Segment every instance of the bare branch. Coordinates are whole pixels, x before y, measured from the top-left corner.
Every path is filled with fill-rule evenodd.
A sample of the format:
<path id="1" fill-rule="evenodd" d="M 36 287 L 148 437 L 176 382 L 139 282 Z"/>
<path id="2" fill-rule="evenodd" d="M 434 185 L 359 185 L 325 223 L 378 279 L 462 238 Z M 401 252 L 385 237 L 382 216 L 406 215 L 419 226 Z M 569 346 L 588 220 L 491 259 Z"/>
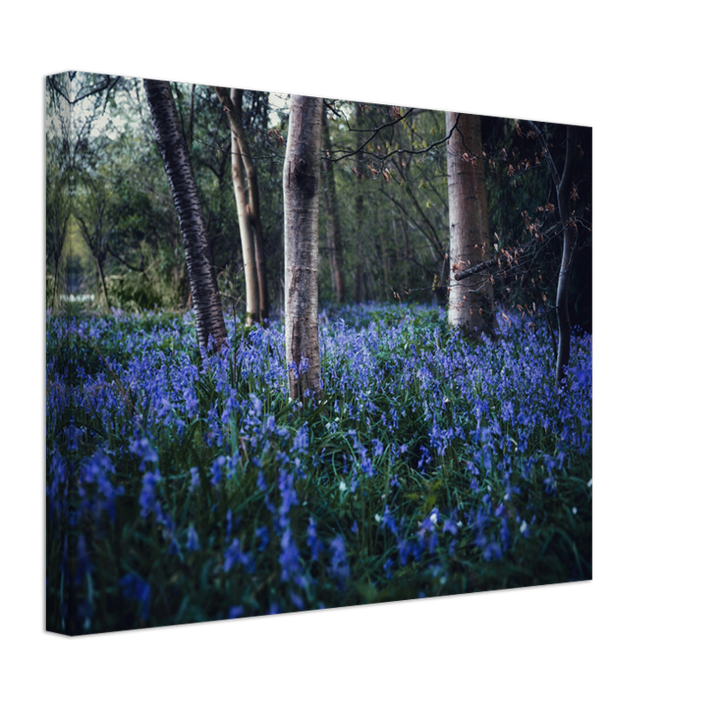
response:
<path id="1" fill-rule="evenodd" d="M 520 265 L 520 259 L 532 258 L 532 262 L 537 257 L 538 241 L 533 240 L 510 249 L 503 248 L 495 258 L 484 261 L 454 274 L 455 281 L 461 281 L 473 275 L 490 269 L 497 268 L 498 273 L 506 274 Z M 540 246 L 540 250 L 560 234 L 554 232 L 560 230 L 560 224 L 555 224 L 542 234 L 546 239 L 545 244 Z"/>
<path id="2" fill-rule="evenodd" d="M 371 155 L 382 163 L 391 157 L 397 154 L 425 154 L 431 151 L 435 148 L 446 143 L 456 128 L 457 124 L 457 119 L 455 124 L 448 134 L 443 138 L 420 150 L 412 150 L 404 148 L 399 148 L 391 151 L 384 155 L 373 152 L 365 152 L 363 153 Z M 334 158 L 324 158 L 335 163 L 363 152 L 365 147 L 385 128 L 390 127 L 404 120 L 414 109 L 409 109 L 404 115 L 395 120 L 372 129 L 373 133 L 362 145 L 352 152 L 343 153 L 340 157 Z M 366 132 L 364 131 L 355 131 L 358 132 Z"/>
<path id="3" fill-rule="evenodd" d="M 558 173 L 552 156 L 542 133 L 533 121 L 526 121 L 537 135 L 544 153 L 547 157 L 553 181 L 557 191 L 560 188 L 561 180 L 559 173 Z"/>

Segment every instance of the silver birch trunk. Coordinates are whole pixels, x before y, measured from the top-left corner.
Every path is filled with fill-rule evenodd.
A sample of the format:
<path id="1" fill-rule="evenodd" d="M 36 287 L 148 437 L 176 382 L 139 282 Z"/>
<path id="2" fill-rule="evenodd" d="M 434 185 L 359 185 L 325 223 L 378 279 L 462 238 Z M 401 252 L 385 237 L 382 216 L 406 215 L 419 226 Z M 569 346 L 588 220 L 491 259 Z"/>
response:
<path id="1" fill-rule="evenodd" d="M 192 169 L 187 144 L 184 138 L 169 83 L 164 81 L 144 80 L 144 86 L 151 112 L 155 135 L 169 182 L 182 234 L 198 340 L 203 359 L 207 353 L 210 336 L 213 341 L 213 350 L 218 351 L 226 342 L 227 336 L 216 277 L 212 265 L 211 254 L 197 186 Z"/>
<path id="2" fill-rule="evenodd" d="M 231 129 L 231 173 L 238 217 L 245 282 L 246 304 L 246 326 L 260 321 L 259 291 L 255 255 L 255 240 L 250 218 L 243 171 L 243 144 L 238 137 L 238 119 L 228 110 L 228 117 Z M 232 89 L 228 97 L 225 91 L 225 97 L 231 101 L 234 107 L 236 99 L 241 100 L 236 89 Z"/>
<path id="3" fill-rule="evenodd" d="M 249 148 L 242 124 L 242 97 L 243 91 L 239 89 L 231 89 L 230 93 L 226 88 L 214 87 L 215 92 L 228 116 L 234 138 L 237 142 L 239 155 L 241 159 L 247 181 L 246 211 L 252 231 L 253 251 L 253 261 L 255 265 L 256 273 L 258 309 L 258 320 L 264 325 L 269 312 L 269 300 L 264 249 L 264 237 L 260 215 L 259 194 L 257 172 Z"/>
<path id="4" fill-rule="evenodd" d="M 235 135 L 231 133 L 231 166 L 232 180 L 239 225 L 245 282 L 246 304 L 246 325 L 250 325 L 259 321 L 259 298 L 255 254 L 254 232 L 251 226 L 247 205 L 243 175 L 243 165 L 240 153 L 240 145 Z"/>
<path id="5" fill-rule="evenodd" d="M 490 257 L 491 250 L 483 158 L 480 117 L 475 115 L 447 112 L 446 117 L 446 128 L 448 133 L 452 132 L 447 143 L 448 194 L 450 231 L 450 273 L 463 270 Z M 459 283 L 450 277 L 448 315 L 449 325 L 463 328 L 472 337 L 491 330 L 490 318 L 494 303 L 493 285 L 486 275 L 478 274 Z"/>
<path id="6" fill-rule="evenodd" d="M 285 262 L 285 331 L 290 397 L 302 400 L 307 394 L 319 394 L 321 389 L 318 329 L 318 224 L 320 181 L 321 115 L 323 108 L 323 99 L 293 95 L 291 99 L 287 146 L 283 176 L 284 200 Z"/>

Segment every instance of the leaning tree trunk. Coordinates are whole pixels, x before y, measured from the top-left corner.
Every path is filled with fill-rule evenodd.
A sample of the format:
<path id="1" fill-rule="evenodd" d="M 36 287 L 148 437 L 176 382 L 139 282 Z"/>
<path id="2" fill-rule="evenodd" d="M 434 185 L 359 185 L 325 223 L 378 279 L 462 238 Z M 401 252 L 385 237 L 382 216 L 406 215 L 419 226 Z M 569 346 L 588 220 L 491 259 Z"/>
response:
<path id="1" fill-rule="evenodd" d="M 257 172 L 251 155 L 242 124 L 242 90 L 233 88 L 230 92 L 224 87 L 213 87 L 229 119 L 233 135 L 239 147 L 238 151 L 247 177 L 247 194 L 246 209 L 250 224 L 253 230 L 253 260 L 255 264 L 259 306 L 259 319 L 264 325 L 269 312 L 269 300 L 264 249 L 264 238 L 260 214 L 259 194 Z"/>
<path id="2" fill-rule="evenodd" d="M 450 136 L 447 143 L 448 192 L 450 231 L 450 273 L 465 269 L 490 257 L 491 250 L 482 148 L 480 116 L 449 112 L 446 115 L 446 129 Z M 460 327 L 473 337 L 491 329 L 490 317 L 494 304 L 493 287 L 491 281 L 483 273 L 466 279 L 461 285 L 450 278 L 448 320 L 450 325 Z"/>
<path id="3" fill-rule="evenodd" d="M 578 236 L 577 226 L 571 207 L 571 201 L 574 185 L 574 175 L 578 152 L 577 145 L 577 130 L 575 126 L 568 126 L 567 131 L 566 159 L 562 178 L 557 188 L 557 194 L 560 216 L 563 227 L 563 244 L 562 261 L 558 281 L 556 301 L 559 331 L 558 340 L 558 352 L 556 366 L 556 379 L 558 383 L 562 383 L 565 376 L 565 370 L 569 362 L 570 352 L 571 326 L 568 306 L 570 277 L 573 258 Z"/>
<path id="4" fill-rule="evenodd" d="M 258 289 L 260 322 L 264 325 L 269 313 L 269 300 L 264 249 L 264 237 L 260 215 L 260 205 L 257 172 L 242 125 L 242 90 L 232 89 L 230 94 L 236 122 L 236 134 L 247 179 L 248 195 L 248 201 L 247 210 L 253 232 L 254 256 Z"/>
<path id="5" fill-rule="evenodd" d="M 212 266 L 211 254 L 197 186 L 192 169 L 187 145 L 184 138 L 169 83 L 164 81 L 144 80 L 144 86 L 150 107 L 155 134 L 168 178 L 182 233 L 198 339 L 202 356 L 206 355 L 211 337 L 214 350 L 218 351 L 226 343 L 227 333 L 223 317 L 217 281 Z"/>
<path id="6" fill-rule="evenodd" d="M 570 277 L 574 253 L 578 236 L 577 226 L 571 206 L 575 185 L 574 180 L 578 154 L 578 138 L 576 126 L 567 126 L 565 163 L 562 177 L 560 177 L 551 154 L 540 129 L 531 121 L 527 121 L 538 138 L 543 153 L 547 159 L 552 179 L 556 189 L 560 217 L 563 228 L 563 250 L 556 297 L 556 307 L 558 319 L 558 344 L 556 364 L 556 382 L 562 384 L 565 377 L 565 370 L 569 362 L 570 352 L 571 328 L 568 305 Z"/>
<path id="7" fill-rule="evenodd" d="M 285 237 L 285 302 L 286 352 L 289 374 L 290 396 L 294 399 L 321 392 L 318 329 L 318 209 L 320 182 L 321 115 L 323 108 L 323 99 L 293 95 L 291 100 L 287 147 L 283 174 Z"/>
<path id="8" fill-rule="evenodd" d="M 231 164 L 232 179 L 238 217 L 245 279 L 246 305 L 246 326 L 260 321 L 260 311 L 257 274 L 255 258 L 255 244 L 254 233 L 250 223 L 244 184 L 242 159 L 240 155 L 241 147 L 235 135 L 231 133 Z"/>

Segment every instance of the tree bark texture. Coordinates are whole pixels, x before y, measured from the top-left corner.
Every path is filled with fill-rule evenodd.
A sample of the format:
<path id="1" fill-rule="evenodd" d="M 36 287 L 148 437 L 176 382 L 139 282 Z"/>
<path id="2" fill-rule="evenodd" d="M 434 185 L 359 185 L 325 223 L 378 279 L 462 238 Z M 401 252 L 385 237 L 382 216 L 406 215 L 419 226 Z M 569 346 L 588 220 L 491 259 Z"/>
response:
<path id="1" fill-rule="evenodd" d="M 218 351 L 226 342 L 227 333 L 223 317 L 217 281 L 212 265 L 212 259 L 197 186 L 192 169 L 187 145 L 185 141 L 169 83 L 164 81 L 144 80 L 144 86 L 151 112 L 155 135 L 169 182 L 182 234 L 198 339 L 202 356 L 206 355 L 211 336 L 214 350 Z"/>
<path id="2" fill-rule="evenodd" d="M 284 198 L 285 262 L 285 317 L 286 357 L 288 366 L 290 397 L 302 400 L 307 394 L 317 394 L 321 391 L 318 328 L 318 210 L 320 186 L 320 164 L 322 99 L 293 95 L 291 99 L 287 146 L 283 176 Z"/>
<path id="3" fill-rule="evenodd" d="M 449 112 L 445 114 L 447 133 L 452 132 L 447 143 L 448 194 L 450 231 L 450 272 L 454 273 L 466 269 L 477 262 L 489 259 L 491 249 L 483 157 L 480 116 Z M 489 279 L 477 274 L 460 283 L 450 277 L 448 321 L 450 325 L 461 327 L 470 335 L 476 336 L 491 329 L 491 314 L 494 304 L 493 287 Z"/>

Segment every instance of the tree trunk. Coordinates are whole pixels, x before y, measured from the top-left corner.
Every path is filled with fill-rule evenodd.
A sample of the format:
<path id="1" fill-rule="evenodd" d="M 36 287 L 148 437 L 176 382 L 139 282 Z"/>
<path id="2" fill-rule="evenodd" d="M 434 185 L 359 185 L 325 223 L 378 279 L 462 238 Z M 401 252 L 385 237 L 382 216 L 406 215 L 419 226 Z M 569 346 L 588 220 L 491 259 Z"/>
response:
<path id="1" fill-rule="evenodd" d="M 364 300 L 363 290 L 364 272 L 364 266 L 365 216 L 364 191 L 364 156 L 362 152 L 358 152 L 356 159 L 355 205 L 355 259 L 354 301 L 357 305 Z M 355 110 L 355 121 L 357 130 L 361 130 L 364 126 L 364 122 L 361 103 L 356 103 Z M 362 132 L 357 132 L 356 144 L 357 150 L 361 147 L 364 141 Z"/>
<path id="2" fill-rule="evenodd" d="M 246 327 L 259 321 L 260 314 L 254 235 L 248 212 L 243 175 L 243 168 L 242 159 L 240 155 L 241 147 L 235 135 L 231 132 L 231 151 L 232 179 L 239 224 L 245 280 L 246 304 Z"/>
<path id="3" fill-rule="evenodd" d="M 568 306 L 568 298 L 571 268 L 578 235 L 577 227 L 571 209 L 571 201 L 574 184 L 574 175 L 578 152 L 577 143 L 577 130 L 575 126 L 568 126 L 567 131 L 566 159 L 562 178 L 557 189 L 557 194 L 560 216 L 563 227 L 563 244 L 562 261 L 559 275 L 556 302 L 559 329 L 558 342 L 558 350 L 556 366 L 556 379 L 558 383 L 562 383 L 565 376 L 565 369 L 569 362 L 570 350 L 571 327 Z"/>
<path id="4" fill-rule="evenodd" d="M 343 260 L 335 181 L 333 164 L 331 160 L 332 149 L 325 109 L 322 113 L 322 124 L 323 146 L 326 158 L 323 163 L 324 181 L 323 191 L 326 211 L 326 232 L 328 248 L 328 255 L 334 294 L 339 303 L 343 303 L 345 299 L 345 282 L 343 268 Z"/>
<path id="5" fill-rule="evenodd" d="M 450 231 L 450 273 L 466 269 L 477 262 L 488 259 L 491 251 L 483 159 L 480 116 L 449 112 L 446 115 L 446 127 L 448 134 L 452 130 L 447 146 L 448 192 Z M 450 278 L 448 320 L 450 325 L 462 327 L 469 335 L 476 336 L 491 329 L 490 316 L 494 305 L 493 288 L 488 278 L 480 274 L 466 279 L 461 284 Z"/>
<path id="6" fill-rule="evenodd" d="M 214 351 L 218 351 L 226 342 L 227 336 L 215 273 L 211 265 L 212 261 L 198 190 L 191 166 L 188 148 L 184 139 L 169 83 L 164 81 L 144 80 L 144 86 L 151 112 L 155 135 L 169 182 L 182 233 L 198 339 L 202 356 L 206 356 L 211 337 Z"/>
<path id="7" fill-rule="evenodd" d="M 240 233 L 246 298 L 246 316 L 245 321 L 246 327 L 261 320 L 256 259 L 255 234 L 251 224 L 243 172 L 242 142 L 238 138 L 238 134 L 243 129 L 238 124 L 241 120 L 237 113 L 236 101 L 241 104 L 241 93 L 234 88 L 229 95 L 225 89 L 215 89 L 227 113 L 231 130 L 231 173 Z"/>
<path id="8" fill-rule="evenodd" d="M 191 90 L 190 105 L 188 127 L 188 149 L 191 150 L 194 137 L 194 115 L 195 93 L 196 85 L 192 83 Z"/>
<path id="9" fill-rule="evenodd" d="M 215 87 L 215 91 L 223 106 L 229 118 L 233 135 L 237 139 L 241 158 L 246 175 L 248 191 L 247 204 L 247 212 L 253 231 L 254 255 L 258 293 L 260 321 L 264 324 L 269 312 L 269 302 L 264 247 L 264 237 L 260 215 L 259 194 L 257 172 L 247 142 L 242 124 L 242 89 L 232 89 L 229 94 L 226 88 Z"/>
<path id="10" fill-rule="evenodd" d="M 285 235 L 285 298 L 286 358 L 288 362 L 290 397 L 302 400 L 307 394 L 317 394 L 321 391 L 318 328 L 318 209 L 320 182 L 321 115 L 323 108 L 323 99 L 293 95 L 291 99 L 287 146 L 283 176 Z"/>
<path id="11" fill-rule="evenodd" d="M 96 258 L 96 264 L 98 272 L 99 280 L 100 280 L 108 312 L 111 310 L 111 305 L 107 289 L 106 280 L 104 273 L 103 262 L 102 260 Z"/>

